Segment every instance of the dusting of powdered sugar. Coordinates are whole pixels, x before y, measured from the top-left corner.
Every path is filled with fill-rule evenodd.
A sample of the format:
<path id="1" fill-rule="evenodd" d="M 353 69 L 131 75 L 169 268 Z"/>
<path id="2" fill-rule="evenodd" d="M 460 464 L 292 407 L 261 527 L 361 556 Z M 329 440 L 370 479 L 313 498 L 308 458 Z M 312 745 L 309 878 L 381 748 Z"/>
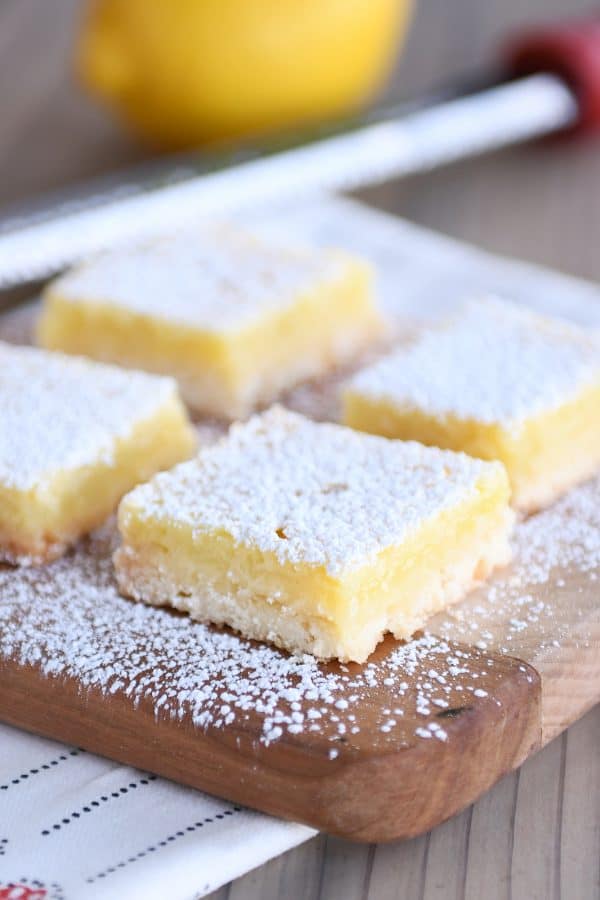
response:
<path id="1" fill-rule="evenodd" d="M 168 400 L 176 398 L 176 387 L 173 379 L 144 374 L 32 348 L 0 344 L 0 484 L 11 489 L 29 490 L 59 471 L 97 463 L 111 464 L 116 441 L 130 434 L 136 424 L 158 411 Z"/>
<path id="2" fill-rule="evenodd" d="M 260 740 L 267 745 L 287 734 L 318 733 L 333 741 L 328 758 L 336 758 L 340 744 L 360 732 L 364 709 L 377 691 L 384 692 L 386 701 L 375 712 L 375 730 L 384 739 L 403 728 L 407 713 L 419 717 L 414 736 L 447 741 L 448 733 L 437 721 L 461 696 L 477 696 L 481 678 L 489 677 L 493 661 L 476 651 L 456 647 L 431 635 L 398 645 L 375 663 L 326 667 L 310 655 L 290 656 L 266 645 L 253 643 L 233 634 L 192 621 L 169 610 L 132 603 L 119 595 L 114 580 L 111 558 L 116 542 L 114 523 L 110 523 L 68 556 L 41 569 L 0 570 L 0 658 L 38 667 L 44 675 L 73 677 L 82 688 L 97 688 L 108 696 L 123 692 L 133 705 L 150 700 L 156 716 L 190 717 L 198 728 L 223 728 L 258 717 Z"/>
<path id="3" fill-rule="evenodd" d="M 409 738 L 445 742 L 451 738 L 451 724 L 457 708 L 475 703 L 501 704 L 488 679 L 498 666 L 487 650 L 526 658 L 527 634 L 531 630 L 533 655 L 540 649 L 540 623 L 545 618 L 548 626 L 541 636 L 550 648 L 573 628 L 573 607 L 584 612 L 596 606 L 600 579 L 600 479 L 577 488 L 551 508 L 516 526 L 514 563 L 476 593 L 429 623 L 431 633 L 402 644 L 382 646 L 366 665 L 325 666 L 309 655 L 290 656 L 267 645 L 257 644 L 166 610 L 135 604 L 121 597 L 115 584 L 111 556 L 117 541 L 113 522 L 66 557 L 40 569 L 0 569 L 0 658 L 22 665 L 35 665 L 46 676 L 70 676 L 84 688 L 97 688 L 109 696 L 120 691 L 134 704 L 149 701 L 158 717 L 191 718 L 198 728 L 228 728 L 258 717 L 260 739 L 267 745 L 287 735 L 322 734 L 327 738 L 329 759 L 336 759 L 343 744 L 368 727 L 369 742 L 405 737 L 409 717 Z M 373 697 L 379 698 L 373 720 Z M 367 727 L 363 711 L 371 709 Z M 532 677 L 523 666 L 523 678 Z"/>
<path id="4" fill-rule="evenodd" d="M 600 385 L 600 354 L 597 343 L 581 328 L 561 320 L 541 316 L 513 303 L 492 298 L 481 298 L 466 304 L 453 320 L 423 331 L 408 347 L 398 349 L 355 375 L 346 385 L 351 392 L 376 402 L 387 402 L 404 409 L 416 409 L 435 417 L 453 416 L 460 419 L 515 428 L 528 417 L 555 408 L 571 399 L 588 386 Z"/>
<path id="5" fill-rule="evenodd" d="M 277 406 L 243 424 L 233 426 L 227 437 L 190 460 L 132 490 L 120 510 L 126 533 L 128 517 L 188 526 L 201 532 L 226 530 L 240 544 L 275 553 L 282 563 L 324 565 L 333 576 L 363 564 L 389 545 L 399 545 L 425 521 L 445 509 L 452 509 L 471 497 L 484 485 L 505 477 L 500 464 L 484 462 L 464 455 L 424 446 L 414 442 L 395 442 L 328 423 L 317 423 Z"/>
<path id="6" fill-rule="evenodd" d="M 500 574 L 471 594 L 461 603 L 435 616 L 428 624 L 428 629 L 445 639 L 465 642 L 480 649 L 519 654 L 529 646 L 536 652 L 558 650 L 564 642 L 587 641 L 586 633 L 575 634 L 581 623 L 597 609 L 600 592 L 600 477 L 572 490 L 553 506 L 519 524 L 513 538 L 514 560 L 508 572 Z"/>
<path id="7" fill-rule="evenodd" d="M 168 238 L 136 247 L 110 251 L 62 277 L 50 286 L 49 293 L 75 304 L 100 303 L 170 322 L 214 332 L 243 328 L 264 314 L 286 308 L 307 291 L 344 276 L 347 270 L 347 257 L 340 252 L 324 250 L 277 241 L 266 241 L 229 223 L 206 223 Z"/>

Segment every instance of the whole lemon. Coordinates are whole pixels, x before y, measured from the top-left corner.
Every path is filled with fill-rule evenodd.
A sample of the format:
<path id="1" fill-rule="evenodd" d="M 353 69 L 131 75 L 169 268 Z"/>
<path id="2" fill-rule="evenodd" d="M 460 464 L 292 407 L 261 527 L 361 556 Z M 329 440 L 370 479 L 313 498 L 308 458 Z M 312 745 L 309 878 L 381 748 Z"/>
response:
<path id="1" fill-rule="evenodd" d="M 86 84 L 120 110 L 137 131 L 159 145 L 182 147 L 237 137 L 340 114 L 360 106 L 380 84 L 390 68 L 409 15 L 411 0 L 93 0 L 84 19 L 78 50 L 79 69 Z"/>

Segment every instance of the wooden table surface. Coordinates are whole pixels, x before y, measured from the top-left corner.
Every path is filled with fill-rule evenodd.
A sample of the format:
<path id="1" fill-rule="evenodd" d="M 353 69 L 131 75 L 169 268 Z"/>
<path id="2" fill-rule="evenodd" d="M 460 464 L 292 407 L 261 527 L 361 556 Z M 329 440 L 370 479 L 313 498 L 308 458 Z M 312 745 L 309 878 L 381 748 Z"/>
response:
<path id="1" fill-rule="evenodd" d="M 598 900 L 600 896 L 600 707 L 597 708 L 464 812 L 420 838 L 400 844 L 364 846 L 320 836 L 212 894 L 213 900 L 338 900 L 417 900 L 505 900 Z M 587 277 L 600 279 L 600 143 L 556 143 L 543 147 L 518 148 L 363 193 L 365 199 L 400 215 L 501 252 L 545 263 Z M 68 63 L 74 25 L 80 5 L 76 0 L 0 0 L 0 205 L 10 204 L 37 192 L 144 158 L 146 152 L 79 92 L 71 78 Z M 397 92 L 408 97 L 485 63 L 501 34 L 525 22 L 592 10 L 596 3 L 571 0 L 420 0 L 407 50 L 393 79 Z"/>

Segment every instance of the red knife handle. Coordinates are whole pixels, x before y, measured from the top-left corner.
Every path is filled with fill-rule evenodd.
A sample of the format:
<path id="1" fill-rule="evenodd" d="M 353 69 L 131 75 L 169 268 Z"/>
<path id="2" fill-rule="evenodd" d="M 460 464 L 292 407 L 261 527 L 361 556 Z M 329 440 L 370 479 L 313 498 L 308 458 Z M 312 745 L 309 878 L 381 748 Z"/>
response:
<path id="1" fill-rule="evenodd" d="M 517 34 L 505 47 L 504 58 L 510 75 L 519 76 L 541 72 L 551 72 L 563 78 L 573 91 L 579 104 L 579 117 L 575 127 L 577 131 L 590 131 L 600 129 L 600 16 L 591 18 L 535 28 Z"/>

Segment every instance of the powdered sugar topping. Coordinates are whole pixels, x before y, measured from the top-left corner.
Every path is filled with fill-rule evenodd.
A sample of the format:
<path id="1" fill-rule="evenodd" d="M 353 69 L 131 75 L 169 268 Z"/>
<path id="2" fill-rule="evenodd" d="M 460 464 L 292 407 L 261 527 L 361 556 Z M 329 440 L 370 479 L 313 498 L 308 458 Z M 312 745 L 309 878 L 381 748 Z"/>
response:
<path id="1" fill-rule="evenodd" d="M 125 501 L 122 514 L 181 523 L 203 532 L 214 529 L 227 531 L 238 542 L 276 553 L 281 562 L 323 564 L 332 575 L 368 562 L 370 556 L 391 545 L 399 544 L 418 526 L 438 512 L 461 503 L 487 479 L 503 478 L 502 466 L 447 451 L 365 435 L 337 425 L 313 422 L 281 408 L 274 408 L 242 425 L 234 426 L 227 437 L 192 460 L 136 488 Z"/>
<path id="2" fill-rule="evenodd" d="M 597 343 L 580 328 L 560 320 L 541 316 L 515 304 L 491 298 L 469 302 L 452 321 L 423 332 L 410 346 L 396 350 L 353 377 L 347 385 L 352 391 L 376 401 L 387 401 L 400 408 L 417 409 L 436 418 L 448 416 L 511 428 L 518 427 L 527 417 L 553 409 L 573 398 L 585 387 L 600 384 L 600 353 Z"/>
<path id="3" fill-rule="evenodd" d="M 166 239 L 134 248 L 118 249 L 103 255 L 61 278 L 50 287 L 50 292 L 74 303 L 101 303 L 170 322 L 211 332 L 240 329 L 269 313 L 293 304 L 302 293 L 323 282 L 338 278 L 345 272 L 346 258 L 340 253 L 279 242 L 267 242 L 228 223 L 200 224 L 193 232 L 185 231 Z"/>
<path id="4" fill-rule="evenodd" d="M 153 376 L 30 348 L 0 344 L 0 483 L 13 489 L 28 490 L 60 471 L 100 462 L 110 464 L 116 440 L 130 434 L 136 424 L 156 411 L 177 391 L 173 379 Z"/>

